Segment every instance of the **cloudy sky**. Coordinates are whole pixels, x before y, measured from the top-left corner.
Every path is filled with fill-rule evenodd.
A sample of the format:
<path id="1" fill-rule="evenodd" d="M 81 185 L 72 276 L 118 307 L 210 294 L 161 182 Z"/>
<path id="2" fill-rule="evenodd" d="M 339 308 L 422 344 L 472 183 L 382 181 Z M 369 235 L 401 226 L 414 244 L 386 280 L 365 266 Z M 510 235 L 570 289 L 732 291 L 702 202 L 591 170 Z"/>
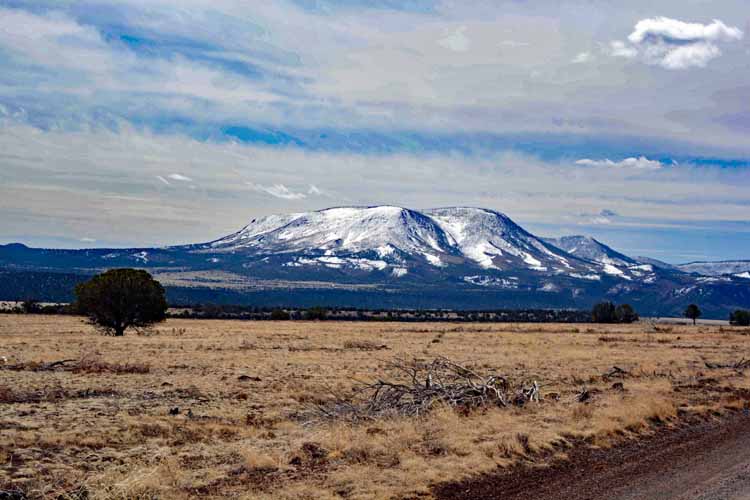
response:
<path id="1" fill-rule="evenodd" d="M 746 0 L 471 0 L 277 0 L 262 2 L 231 0 L 0 0 L 0 242 L 21 241 L 31 245 L 70 247 L 158 245 L 210 240 L 240 228 L 253 216 L 353 204 L 394 204 L 416 208 L 457 205 L 481 206 L 503 211 L 527 228 L 542 235 L 591 234 L 625 252 L 679 262 L 699 259 L 750 258 L 750 14 Z"/>

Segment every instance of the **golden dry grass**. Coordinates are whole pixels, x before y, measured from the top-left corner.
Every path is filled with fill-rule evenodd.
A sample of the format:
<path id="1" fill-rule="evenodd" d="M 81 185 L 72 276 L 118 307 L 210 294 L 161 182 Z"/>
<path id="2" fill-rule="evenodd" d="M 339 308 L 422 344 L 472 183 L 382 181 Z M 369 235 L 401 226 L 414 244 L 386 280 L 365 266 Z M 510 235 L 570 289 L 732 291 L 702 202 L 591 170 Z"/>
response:
<path id="1" fill-rule="evenodd" d="M 750 346 L 750 337 L 737 328 L 666 326 L 655 332 L 647 325 L 628 326 L 476 324 L 330 323 L 169 320 L 148 336 L 102 337 L 79 318 L 0 315 L 0 356 L 7 356 L 9 364 L 28 364 L 29 370 L 0 370 L 0 489 L 18 488 L 40 498 L 85 491 L 92 498 L 151 498 L 226 497 L 279 499 L 314 498 L 428 498 L 431 484 L 488 471 L 522 461 L 539 464 L 564 455 L 569 444 L 583 441 L 602 447 L 649 430 L 654 422 L 669 422 L 680 412 L 718 412 L 747 405 L 750 383 L 742 373 L 729 369 L 707 370 L 703 360 L 722 363 L 738 361 Z M 540 381 L 544 401 L 521 408 L 493 408 L 464 415 L 445 407 L 420 418 L 386 420 L 357 425 L 335 422 L 307 425 L 300 417 L 310 406 L 350 390 L 355 381 L 388 376 L 386 363 L 395 357 L 430 360 L 441 355 L 484 372 L 501 373 L 519 381 Z M 32 371 L 34 365 L 60 359 L 81 359 L 85 370 Z M 612 388 L 613 381 L 601 378 L 614 364 L 629 371 L 624 392 Z M 595 395 L 589 403 L 578 403 L 574 396 L 584 385 Z"/>

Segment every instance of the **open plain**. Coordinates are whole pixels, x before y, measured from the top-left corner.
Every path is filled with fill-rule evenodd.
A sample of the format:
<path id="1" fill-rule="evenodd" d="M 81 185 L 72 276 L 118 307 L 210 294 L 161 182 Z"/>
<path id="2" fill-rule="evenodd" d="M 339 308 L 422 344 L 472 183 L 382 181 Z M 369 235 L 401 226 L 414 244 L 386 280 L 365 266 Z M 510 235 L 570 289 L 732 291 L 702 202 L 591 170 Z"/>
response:
<path id="1" fill-rule="evenodd" d="M 750 382 L 742 356 L 750 357 L 749 330 L 715 325 L 686 326 L 650 324 L 616 325 L 276 322 L 169 320 L 145 335 L 128 334 L 122 338 L 104 337 L 78 317 L 0 315 L 0 410 L 0 491 L 35 498 L 291 498 L 429 498 L 455 492 L 446 486 L 519 466 L 545 469 L 585 450 L 596 452 L 626 445 L 693 423 L 732 418 L 750 404 Z M 438 404 L 419 416 L 362 419 L 328 418 L 318 410 L 349 399 L 360 384 L 381 380 L 408 383 L 390 364 L 395 359 L 428 362 L 445 357 L 477 373 L 502 375 L 514 388 L 539 383 L 542 400 L 504 407 L 452 408 Z"/>

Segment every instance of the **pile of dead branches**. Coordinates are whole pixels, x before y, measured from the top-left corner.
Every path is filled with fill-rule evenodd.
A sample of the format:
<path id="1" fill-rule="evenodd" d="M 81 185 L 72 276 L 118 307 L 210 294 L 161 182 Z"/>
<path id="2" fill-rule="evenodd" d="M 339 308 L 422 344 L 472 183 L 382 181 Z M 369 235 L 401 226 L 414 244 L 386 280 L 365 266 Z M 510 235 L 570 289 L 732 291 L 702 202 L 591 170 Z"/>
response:
<path id="1" fill-rule="evenodd" d="M 394 380 L 381 379 L 370 383 L 359 382 L 350 397 L 336 399 L 330 402 L 316 406 L 313 411 L 317 419 L 344 419 L 352 421 L 367 420 L 400 416 L 418 416 L 426 413 L 438 405 L 467 409 L 486 407 L 506 407 L 512 405 L 522 406 L 531 401 L 540 402 L 540 386 L 535 380 L 528 386 L 513 387 L 507 378 L 499 375 L 481 376 L 475 372 L 444 357 L 440 357 L 430 362 L 397 359 L 389 363 L 388 368 L 397 375 Z"/>
<path id="2" fill-rule="evenodd" d="M 724 368 L 729 369 L 739 370 L 750 369 L 750 360 L 745 360 L 747 359 L 743 358 L 741 360 L 735 363 L 724 364 L 718 363 L 713 363 L 706 361 L 704 362 L 706 367 L 710 369 L 720 369 Z"/>

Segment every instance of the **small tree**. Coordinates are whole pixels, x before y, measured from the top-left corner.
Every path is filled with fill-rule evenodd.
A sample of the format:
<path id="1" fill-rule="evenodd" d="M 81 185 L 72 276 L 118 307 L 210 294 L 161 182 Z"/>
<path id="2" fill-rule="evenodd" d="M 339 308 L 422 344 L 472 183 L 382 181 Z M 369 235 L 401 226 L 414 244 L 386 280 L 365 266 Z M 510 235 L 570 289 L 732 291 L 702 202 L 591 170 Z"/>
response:
<path id="1" fill-rule="evenodd" d="M 320 307 L 312 307 L 306 311 L 304 316 L 306 320 L 315 321 L 323 321 L 327 319 L 328 314 L 328 310 L 324 308 Z"/>
<path id="2" fill-rule="evenodd" d="M 612 302 L 604 301 L 606 302 L 601 302 L 595 305 L 592 310 L 592 321 L 595 323 L 615 323 L 617 320 L 616 310 L 615 306 Z"/>
<path id="3" fill-rule="evenodd" d="M 617 322 L 629 324 L 638 321 L 639 317 L 633 307 L 629 304 L 622 304 L 616 307 L 616 313 Z"/>
<path id="4" fill-rule="evenodd" d="M 165 319 L 167 307 L 164 288 L 145 271 L 132 269 L 114 269 L 97 276 L 88 281 L 77 286 L 75 291 L 77 298 L 76 304 L 79 311 L 89 317 L 91 323 L 108 335 L 123 336 L 127 328 L 145 328 Z"/>
<path id="5" fill-rule="evenodd" d="M 702 313 L 699 307 L 695 304 L 690 304 L 686 309 L 684 314 L 686 318 L 692 319 L 694 326 L 696 323 L 697 319 L 701 317 Z"/>
<path id="6" fill-rule="evenodd" d="M 737 310 L 730 314 L 730 324 L 736 326 L 750 326 L 750 311 L 746 310 Z"/>
<path id="7" fill-rule="evenodd" d="M 270 315 L 270 319 L 274 321 L 284 321 L 289 320 L 291 319 L 290 314 L 286 311 L 282 309 L 273 309 Z"/>
<path id="8" fill-rule="evenodd" d="M 33 299 L 28 299 L 23 301 L 21 305 L 22 310 L 26 314 L 35 314 L 40 312 L 41 308 L 39 302 Z"/>

